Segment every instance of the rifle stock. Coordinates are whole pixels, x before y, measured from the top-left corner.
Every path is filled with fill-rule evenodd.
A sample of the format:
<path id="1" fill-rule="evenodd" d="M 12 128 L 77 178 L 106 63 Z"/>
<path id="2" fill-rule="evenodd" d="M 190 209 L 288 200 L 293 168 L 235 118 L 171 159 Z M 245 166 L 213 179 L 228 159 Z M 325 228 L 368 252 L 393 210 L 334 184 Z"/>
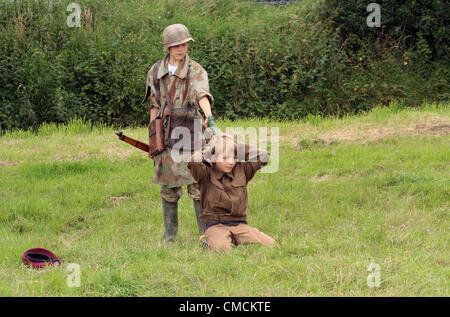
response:
<path id="1" fill-rule="evenodd" d="M 149 151 L 149 145 L 145 143 L 139 141 L 129 137 L 123 134 L 122 131 L 120 131 L 115 133 L 119 138 L 121 140 L 143 151 L 148 153 Z"/>

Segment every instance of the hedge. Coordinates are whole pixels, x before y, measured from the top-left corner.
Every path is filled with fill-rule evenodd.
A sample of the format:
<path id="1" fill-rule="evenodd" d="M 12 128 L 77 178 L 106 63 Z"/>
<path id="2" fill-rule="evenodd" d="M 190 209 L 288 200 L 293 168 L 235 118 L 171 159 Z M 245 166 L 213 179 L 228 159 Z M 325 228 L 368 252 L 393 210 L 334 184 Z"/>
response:
<path id="1" fill-rule="evenodd" d="M 82 117 L 90 121 L 118 125 L 139 125 L 148 123 L 148 109 L 140 104 L 145 88 L 145 76 L 152 64 L 164 56 L 161 43 L 161 33 L 168 24 L 184 23 L 190 30 L 196 42 L 190 43 L 189 54 L 207 70 L 215 103 L 212 110 L 216 116 L 226 118 L 270 117 L 281 119 L 294 119 L 309 115 L 341 115 L 366 110 L 378 104 L 386 104 L 395 99 L 401 99 L 410 105 L 420 104 L 424 100 L 448 100 L 448 48 L 443 37 L 442 15 L 424 13 L 425 20 L 401 32 L 393 30 L 406 21 L 390 18 L 382 3 L 382 19 L 387 18 L 383 28 L 369 29 L 359 22 L 368 16 L 363 1 L 345 0 L 304 1 L 275 6 L 251 1 L 225 0 L 98 1 L 90 0 L 77 1 L 81 7 L 81 27 L 69 28 L 67 22 L 69 1 L 5 1 L 0 2 L 0 130 L 36 128 L 43 122 L 65 123 L 73 118 Z M 397 17 L 408 16 L 408 10 L 419 10 L 413 6 L 405 6 Z M 359 4 L 350 12 L 345 5 Z M 419 7 L 426 7 L 420 1 L 412 1 Z"/>

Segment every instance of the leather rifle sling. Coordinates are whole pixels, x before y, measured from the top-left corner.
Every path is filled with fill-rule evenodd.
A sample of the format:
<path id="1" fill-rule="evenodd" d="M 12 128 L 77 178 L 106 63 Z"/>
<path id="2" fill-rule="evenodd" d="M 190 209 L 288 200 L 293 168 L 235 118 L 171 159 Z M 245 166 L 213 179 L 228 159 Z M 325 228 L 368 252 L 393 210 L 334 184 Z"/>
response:
<path id="1" fill-rule="evenodd" d="M 160 96 L 160 82 L 158 78 L 157 80 L 157 76 L 161 62 L 161 60 L 159 60 L 156 64 L 153 71 L 153 79 L 155 90 L 157 104 L 161 107 Z"/>
<path id="2" fill-rule="evenodd" d="M 169 92 L 167 81 L 167 79 L 168 75 L 166 74 L 163 78 L 163 82 L 166 98 L 165 106 L 166 105 L 168 106 L 169 116 L 166 128 L 165 135 L 165 144 L 168 144 L 169 135 L 170 131 L 171 124 L 172 110 L 173 100 L 175 93 L 175 89 L 178 77 L 176 75 Z"/>
<path id="3" fill-rule="evenodd" d="M 158 78 L 158 73 L 162 60 L 158 60 L 153 69 L 153 86 L 155 90 L 155 97 L 157 105 L 159 110 L 156 116 L 152 122 L 152 116 L 151 112 L 152 108 L 150 105 L 150 113 L 149 136 L 149 143 L 147 147 L 147 152 L 149 152 L 150 157 L 156 153 L 164 148 L 164 141 L 161 135 L 163 131 L 162 130 L 162 117 L 161 113 L 165 109 L 161 108 L 160 91 L 160 81 Z M 143 149 L 137 145 L 139 141 L 136 141 L 136 147 Z"/>
<path id="4" fill-rule="evenodd" d="M 161 60 L 160 60 L 156 62 L 156 63 L 153 70 L 153 85 L 155 89 L 155 95 L 156 101 L 159 107 L 159 109 L 161 109 L 160 94 L 160 80 L 158 79 L 157 78 L 158 71 L 161 63 Z M 152 107 L 150 105 L 150 123 L 151 121 L 151 109 Z M 151 91 L 150 94 L 148 95 L 151 95 Z"/>
<path id="5" fill-rule="evenodd" d="M 185 107 L 185 102 L 187 97 L 189 93 L 190 83 L 190 69 L 191 65 L 189 63 L 188 68 L 188 70 L 186 75 L 185 84 L 185 92 L 183 97 L 182 106 L 183 107 Z"/>

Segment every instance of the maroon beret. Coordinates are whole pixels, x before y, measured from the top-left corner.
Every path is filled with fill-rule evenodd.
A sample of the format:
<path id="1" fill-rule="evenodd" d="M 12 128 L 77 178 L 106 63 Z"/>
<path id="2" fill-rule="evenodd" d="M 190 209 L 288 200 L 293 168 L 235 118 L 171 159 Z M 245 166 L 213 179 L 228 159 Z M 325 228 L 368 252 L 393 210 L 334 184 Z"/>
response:
<path id="1" fill-rule="evenodd" d="M 33 248 L 24 252 L 22 256 L 22 260 L 26 265 L 30 265 L 38 269 L 46 267 L 44 266 L 60 265 L 61 263 L 60 259 L 56 255 L 50 251 L 42 248 Z"/>

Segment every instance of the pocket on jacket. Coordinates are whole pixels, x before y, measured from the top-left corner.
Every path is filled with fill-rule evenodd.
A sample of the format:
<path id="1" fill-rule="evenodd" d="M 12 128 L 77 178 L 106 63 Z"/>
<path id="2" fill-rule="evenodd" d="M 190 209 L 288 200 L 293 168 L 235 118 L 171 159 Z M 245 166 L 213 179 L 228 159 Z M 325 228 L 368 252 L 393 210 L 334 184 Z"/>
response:
<path id="1" fill-rule="evenodd" d="M 233 180 L 230 184 L 233 188 L 234 193 L 239 197 L 239 200 L 237 200 L 233 201 L 233 204 L 231 212 L 234 215 L 243 215 L 247 206 L 247 197 L 246 180 L 245 176 L 242 175 L 237 178 L 233 179 Z"/>

